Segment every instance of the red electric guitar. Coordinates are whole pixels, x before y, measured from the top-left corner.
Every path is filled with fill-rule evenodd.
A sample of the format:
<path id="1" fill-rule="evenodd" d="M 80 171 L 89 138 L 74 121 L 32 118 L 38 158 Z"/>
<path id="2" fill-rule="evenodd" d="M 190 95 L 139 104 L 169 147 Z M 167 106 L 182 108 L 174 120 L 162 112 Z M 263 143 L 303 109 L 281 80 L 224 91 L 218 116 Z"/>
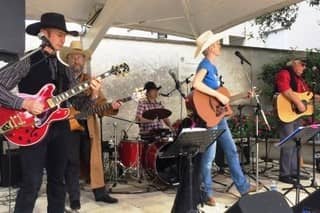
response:
<path id="1" fill-rule="evenodd" d="M 4 134 L 4 137 L 11 143 L 21 146 L 29 146 L 37 143 L 44 138 L 48 130 L 50 123 L 68 118 L 70 112 L 68 108 L 60 108 L 60 104 L 70 98 L 84 91 L 90 87 L 89 81 L 86 81 L 56 96 L 53 96 L 53 92 L 56 87 L 52 84 L 47 84 L 42 87 L 38 93 L 34 95 L 24 94 L 19 94 L 20 97 L 25 98 L 39 99 L 44 105 L 45 111 L 41 114 L 36 116 L 24 110 L 16 110 L 3 107 L 0 107 L 0 134 Z M 129 72 L 129 67 L 125 63 L 118 66 L 114 66 L 108 71 L 98 76 L 97 79 L 103 79 L 110 75 L 117 75 Z"/>

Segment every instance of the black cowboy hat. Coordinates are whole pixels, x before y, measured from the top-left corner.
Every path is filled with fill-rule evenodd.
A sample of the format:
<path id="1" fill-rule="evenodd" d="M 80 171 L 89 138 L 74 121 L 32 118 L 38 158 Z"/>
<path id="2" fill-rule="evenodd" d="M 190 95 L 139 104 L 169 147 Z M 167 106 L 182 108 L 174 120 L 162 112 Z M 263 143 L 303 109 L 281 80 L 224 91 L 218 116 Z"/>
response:
<path id="1" fill-rule="evenodd" d="M 26 32 L 31 35 L 38 35 L 38 34 L 40 31 L 40 29 L 47 28 L 53 28 L 61 30 L 73 36 L 77 36 L 80 34 L 76 31 L 68 31 L 66 28 L 66 24 L 64 16 L 62 14 L 56 13 L 50 12 L 52 13 L 46 13 L 42 14 L 40 22 L 38 22 L 28 25 L 26 29 Z"/>
<path id="2" fill-rule="evenodd" d="M 153 89 L 157 90 L 161 89 L 161 86 L 157 87 L 155 83 L 151 81 L 147 82 L 144 86 L 144 90 L 147 90 L 147 92 Z"/>

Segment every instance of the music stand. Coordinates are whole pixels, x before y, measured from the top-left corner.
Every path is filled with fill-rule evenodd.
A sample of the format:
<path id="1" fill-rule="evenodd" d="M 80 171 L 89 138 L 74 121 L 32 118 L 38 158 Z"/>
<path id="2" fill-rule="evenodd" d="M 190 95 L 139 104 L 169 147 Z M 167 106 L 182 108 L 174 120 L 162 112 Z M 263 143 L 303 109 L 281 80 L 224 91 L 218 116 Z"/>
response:
<path id="1" fill-rule="evenodd" d="M 285 195 L 287 194 L 294 189 L 296 190 L 296 198 L 295 202 L 296 206 L 299 202 L 300 198 L 300 188 L 308 194 L 310 194 L 300 183 L 300 167 L 301 147 L 301 141 L 305 142 L 314 137 L 320 130 L 320 124 L 312 124 L 314 125 L 302 126 L 301 126 L 297 128 L 289 135 L 283 139 L 278 143 L 275 146 L 279 147 L 291 140 L 295 141 L 297 150 L 296 159 L 297 157 L 297 182 L 290 188 L 283 194 Z"/>
<path id="2" fill-rule="evenodd" d="M 189 178 L 188 185 L 190 190 L 188 194 L 189 196 L 186 200 L 187 204 L 179 205 L 179 200 L 183 200 L 183 195 L 182 190 L 184 190 L 182 185 L 180 185 L 176 195 L 174 205 L 171 212 L 174 213 L 178 213 L 182 212 L 193 213 L 199 212 L 196 205 L 194 205 L 193 198 L 193 178 L 192 174 L 194 169 L 192 159 L 199 153 L 205 152 L 208 147 L 217 140 L 217 138 L 226 130 L 222 129 L 216 130 L 215 129 L 195 128 L 191 129 L 187 128 L 183 129 L 173 144 L 169 146 L 167 150 L 159 154 L 159 158 L 166 158 L 179 157 L 180 161 L 179 164 L 186 161 L 181 161 L 182 157 L 187 158 L 187 162 L 188 180 Z M 181 175 L 179 171 L 180 176 L 179 178 L 181 181 Z M 181 191 L 181 193 L 178 192 Z M 181 196 L 178 195 L 181 194 Z"/>

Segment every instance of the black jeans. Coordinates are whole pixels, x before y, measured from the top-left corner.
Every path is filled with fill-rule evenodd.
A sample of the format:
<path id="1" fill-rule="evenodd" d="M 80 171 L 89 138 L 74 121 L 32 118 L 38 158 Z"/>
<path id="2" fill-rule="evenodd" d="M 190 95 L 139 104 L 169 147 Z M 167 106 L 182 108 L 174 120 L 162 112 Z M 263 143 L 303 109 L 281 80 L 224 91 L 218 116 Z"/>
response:
<path id="1" fill-rule="evenodd" d="M 69 200 L 71 201 L 80 200 L 80 187 L 79 183 L 80 173 L 80 161 L 85 169 L 85 175 L 90 176 L 89 172 L 90 162 L 90 141 L 87 129 L 86 127 L 84 132 L 78 131 L 71 132 L 71 136 L 68 142 L 69 147 L 70 145 L 68 156 L 67 164 L 65 174 L 66 186 L 67 192 L 69 195 Z"/>
<path id="2" fill-rule="evenodd" d="M 68 146 L 65 144 L 68 143 L 70 133 L 68 121 L 60 121 L 53 124 L 49 128 L 48 134 L 45 137 L 40 143 L 27 147 L 20 147 L 20 151 L 22 172 L 22 184 L 17 196 L 14 213 L 32 213 L 42 181 L 43 169 L 46 168 L 47 176 L 47 198 L 48 202 L 47 211 L 49 213 L 63 213 L 65 209 L 65 194 L 64 173 L 67 161 Z"/>

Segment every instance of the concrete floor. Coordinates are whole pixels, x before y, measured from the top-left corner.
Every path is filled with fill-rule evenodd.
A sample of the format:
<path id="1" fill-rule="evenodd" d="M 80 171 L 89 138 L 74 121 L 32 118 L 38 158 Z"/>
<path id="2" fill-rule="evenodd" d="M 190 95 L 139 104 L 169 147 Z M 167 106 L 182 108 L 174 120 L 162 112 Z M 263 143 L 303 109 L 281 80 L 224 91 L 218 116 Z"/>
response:
<path id="1" fill-rule="evenodd" d="M 95 202 L 93 198 L 93 194 L 87 186 L 82 187 L 81 194 L 81 203 L 82 207 L 79 212 L 84 213 L 120 212 L 141 213 L 169 213 L 173 204 L 175 193 L 175 189 L 173 188 L 164 187 L 164 185 L 159 185 L 155 184 L 159 190 L 149 184 L 143 183 L 139 183 L 131 179 L 130 184 L 117 184 L 112 190 L 112 195 L 120 200 L 118 204 L 107 204 L 99 202 Z M 205 212 L 224 212 L 239 199 L 239 194 L 233 186 L 229 192 L 224 192 L 226 187 L 216 183 L 215 182 L 214 187 L 217 204 L 215 207 L 204 206 L 200 208 Z M 44 183 L 35 207 L 34 213 L 45 213 L 47 204 L 45 192 L 45 186 Z M 5 213 L 9 212 L 8 193 L 8 188 L 0 188 L 0 213 Z M 269 187 L 272 180 L 276 178 L 278 172 L 269 170 L 265 175 L 260 175 L 260 179 L 262 183 Z M 219 174 L 220 175 L 215 175 L 214 180 L 226 184 L 230 184 L 231 182 L 229 175 L 225 175 Z M 282 187 L 290 187 L 290 185 L 278 182 L 277 183 L 279 192 L 283 192 Z M 295 199 L 295 191 L 291 191 L 287 196 L 293 203 Z M 14 206 L 14 199 L 17 189 L 12 189 L 12 201 L 11 206 Z M 303 185 L 310 185 L 310 180 L 306 181 L 302 181 Z M 307 193 L 301 192 L 301 199 L 305 198 Z M 259 192 L 267 191 L 265 189 L 261 189 Z M 310 193 L 315 189 L 309 189 Z M 311 171 L 310 167 L 305 170 Z M 317 178 L 317 182 L 320 182 L 319 178 Z M 259 167 L 262 171 L 263 166 Z M 68 201 L 66 206 L 68 210 Z M 253 183 L 252 179 L 248 180 Z M 137 195 L 133 193 L 137 191 Z"/>

